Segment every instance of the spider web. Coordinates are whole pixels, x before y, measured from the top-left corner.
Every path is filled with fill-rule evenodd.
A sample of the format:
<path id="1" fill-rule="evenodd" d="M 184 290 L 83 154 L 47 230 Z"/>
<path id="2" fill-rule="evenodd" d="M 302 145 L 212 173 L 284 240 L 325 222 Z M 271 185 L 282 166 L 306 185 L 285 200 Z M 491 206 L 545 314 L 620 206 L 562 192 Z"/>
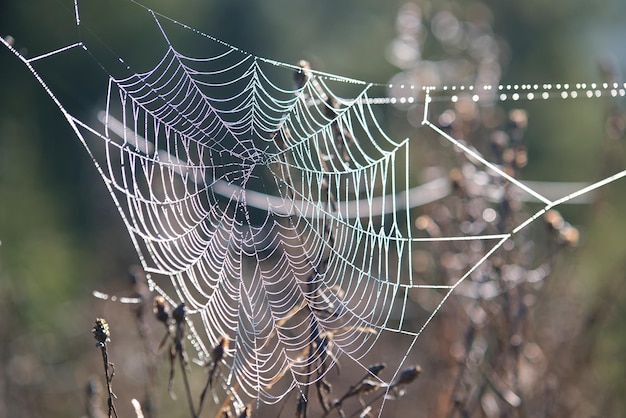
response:
<path id="1" fill-rule="evenodd" d="M 81 121 L 67 111 L 34 67 L 37 61 L 75 49 L 91 53 L 83 41 L 37 57 L 25 58 L 5 40 L 1 41 L 22 60 L 52 98 L 90 154 L 125 223 L 151 285 L 174 305 L 184 301 L 188 309 L 193 343 L 201 360 L 209 361 L 211 350 L 222 335 L 231 336 L 220 384 L 243 405 L 249 397 L 269 403 L 279 402 L 296 387 L 303 393 L 342 360 L 366 371 L 375 360 L 370 353 L 384 351 L 390 336 L 403 347 L 390 380 L 380 382 L 390 386 L 407 362 L 419 337 L 452 294 L 495 252 L 547 211 L 625 176 L 626 170 L 562 196 L 552 197 L 517 179 L 429 119 L 433 103 L 451 105 L 459 100 L 540 100 L 571 97 L 624 96 L 624 85 L 554 85 L 426 87 L 422 93 L 409 86 L 399 86 L 405 97 L 380 97 L 387 86 L 311 70 L 305 63 L 294 65 L 255 56 L 193 29 L 210 47 L 211 53 L 203 57 L 184 55 L 172 42 L 163 25 L 164 21 L 192 29 L 148 9 L 168 46 L 155 68 L 123 78 L 108 77 L 105 107 L 94 124 Z M 501 182 L 490 192 L 496 201 L 507 183 L 520 195 L 541 203 L 541 209 L 508 230 L 499 231 L 493 221 L 478 234 L 426 237 L 415 225 L 416 207 L 442 198 L 450 192 L 447 178 L 423 183 L 410 168 L 416 142 L 421 138 L 398 138 L 386 133 L 383 108 L 391 104 L 414 104 L 419 96 L 423 102 L 423 129 L 434 132 L 457 149 L 479 169 Z M 483 254 L 452 282 L 426 282 L 412 269 L 415 250 L 445 241 L 456 242 L 461 246 L 481 242 Z M 431 310 L 423 310 L 416 301 L 422 291 L 434 300 Z M 76 21 L 81 24 L 77 4 Z"/>

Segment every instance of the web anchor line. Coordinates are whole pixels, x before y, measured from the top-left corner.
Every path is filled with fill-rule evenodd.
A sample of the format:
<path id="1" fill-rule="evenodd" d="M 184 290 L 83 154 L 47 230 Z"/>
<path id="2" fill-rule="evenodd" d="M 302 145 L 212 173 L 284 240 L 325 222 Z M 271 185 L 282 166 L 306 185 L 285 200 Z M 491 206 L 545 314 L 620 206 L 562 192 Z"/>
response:
<path id="1" fill-rule="evenodd" d="M 455 139 L 428 120 L 428 110 L 430 102 L 430 90 L 426 90 L 426 96 L 424 110 L 424 117 L 422 124 L 430 128 L 459 148 L 466 154 L 479 161 L 494 172 L 547 205 L 553 204 L 548 198 L 547 198 L 538 193 L 507 173 L 499 167 L 488 161 L 476 151 L 468 147 L 459 141 Z"/>
<path id="2" fill-rule="evenodd" d="M 41 55 L 30 58 L 29 57 L 26 61 L 30 63 L 61 53 L 74 48 L 77 47 L 81 47 L 85 48 L 82 42 L 78 42 L 73 44 Z"/>

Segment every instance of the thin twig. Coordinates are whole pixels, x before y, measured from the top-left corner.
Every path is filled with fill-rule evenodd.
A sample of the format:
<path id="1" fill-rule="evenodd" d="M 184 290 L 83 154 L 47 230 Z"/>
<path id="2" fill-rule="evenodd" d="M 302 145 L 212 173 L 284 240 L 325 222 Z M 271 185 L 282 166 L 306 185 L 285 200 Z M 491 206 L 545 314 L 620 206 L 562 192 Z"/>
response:
<path id="1" fill-rule="evenodd" d="M 136 416 L 136 418 L 144 418 L 144 415 L 142 410 L 141 403 L 135 399 L 132 399 L 131 402 L 133 406 Z"/>
<path id="2" fill-rule="evenodd" d="M 105 378 L 107 385 L 108 398 L 107 402 L 108 406 L 108 414 L 109 418 L 114 417 L 118 418 L 117 412 L 113 400 L 116 397 L 112 390 L 112 381 L 115 373 L 113 363 L 110 363 L 108 359 L 107 344 L 110 340 L 110 333 L 109 326 L 106 320 L 101 318 L 98 318 L 92 331 L 95 339 L 98 341 L 97 345 L 101 350 L 104 366 Z M 111 371 L 109 373 L 109 366 L 111 367 Z"/>
<path id="3" fill-rule="evenodd" d="M 183 346 L 185 318 L 186 318 L 186 311 L 185 304 L 181 303 L 172 313 L 172 318 L 174 319 L 176 327 L 174 339 L 174 349 L 179 361 L 183 378 L 189 408 L 193 418 L 197 418 L 197 414 L 196 414 L 188 378 L 187 373 L 187 366 L 188 364 L 185 351 Z"/>

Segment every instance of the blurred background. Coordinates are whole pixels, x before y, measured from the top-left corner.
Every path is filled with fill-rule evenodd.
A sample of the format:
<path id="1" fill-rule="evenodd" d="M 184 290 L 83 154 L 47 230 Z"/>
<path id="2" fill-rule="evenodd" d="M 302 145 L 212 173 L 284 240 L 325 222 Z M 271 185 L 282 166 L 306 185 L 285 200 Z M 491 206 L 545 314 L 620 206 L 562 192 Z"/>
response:
<path id="1" fill-rule="evenodd" d="M 115 320 L 131 322 L 131 311 L 92 298 L 93 289 L 121 295 L 130 293 L 129 268 L 139 262 L 120 218 L 88 155 L 50 98 L 20 61 L 3 46 L 0 57 L 0 417 L 65 417 L 86 415 L 85 387 L 91 378 L 101 379 L 101 359 L 90 333 L 95 316 L 108 315 L 115 342 Z M 244 1 L 145 0 L 144 5 L 254 54 L 290 63 L 307 58 L 316 69 L 374 82 L 409 82 L 418 86 L 428 84 L 623 82 L 621 73 L 626 66 L 626 3 L 621 0 L 552 2 L 533 0 L 524 2 L 329 0 L 312 2 L 297 0 Z M 626 370 L 626 249 L 623 237 L 626 230 L 626 190 L 622 179 L 599 191 L 590 204 L 564 206 L 561 215 L 581 232 L 577 247 L 565 250 L 551 272 L 528 326 L 547 357 L 562 361 L 548 375 L 553 377 L 552 396 L 542 396 L 547 416 L 619 416 L 625 414 Z M 527 143 L 528 163 L 519 175 L 526 180 L 593 182 L 624 169 L 624 103 L 610 98 L 523 105 L 528 115 Z M 116 0 L 84 5 L 83 37 L 92 41 L 100 59 L 114 75 L 116 56 L 124 56 L 135 71 L 146 70 L 163 51 L 163 42 L 146 12 L 129 2 Z M 28 56 L 35 56 L 78 41 L 72 0 L 32 0 L 0 3 L 0 37 L 12 36 L 14 46 Z M 43 74 L 63 103 L 80 119 L 90 119 L 104 104 L 107 75 L 78 51 L 49 59 Z M 132 359 L 123 356 L 137 343 L 129 337 L 118 345 L 119 390 L 142 385 L 133 381 Z M 425 416 L 445 416 L 446 407 L 433 404 L 435 398 L 414 396 L 409 407 L 420 406 Z M 398 132 L 415 122 L 416 109 L 399 109 L 393 118 L 399 120 Z M 185 416 L 166 400 L 162 400 L 161 416 Z M 526 412 L 518 407 L 511 416 L 524 416 Z"/>

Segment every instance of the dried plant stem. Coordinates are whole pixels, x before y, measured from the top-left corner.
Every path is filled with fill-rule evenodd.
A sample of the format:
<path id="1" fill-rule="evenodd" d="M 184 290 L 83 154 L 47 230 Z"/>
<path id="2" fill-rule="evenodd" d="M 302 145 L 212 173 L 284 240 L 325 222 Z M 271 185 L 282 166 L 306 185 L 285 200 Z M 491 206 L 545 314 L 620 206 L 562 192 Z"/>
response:
<path id="1" fill-rule="evenodd" d="M 198 410 L 197 414 L 200 415 L 204 405 L 204 401 L 207 393 L 210 386 L 211 380 L 207 378 L 207 381 L 200 396 Z"/>
<path id="2" fill-rule="evenodd" d="M 181 372 L 182 374 L 185 387 L 185 391 L 187 396 L 189 408 L 193 418 L 197 418 L 197 414 L 195 412 L 195 408 L 194 408 L 192 396 L 187 374 L 186 365 L 186 361 L 183 350 L 182 346 L 182 342 L 177 341 L 176 348 L 181 368 Z"/>
<path id="3" fill-rule="evenodd" d="M 140 402 L 135 399 L 132 399 L 131 402 L 132 404 L 137 418 L 144 418 L 144 416 Z"/>
<path id="4" fill-rule="evenodd" d="M 224 411 L 228 411 L 230 402 L 233 400 L 233 396 L 235 392 L 239 387 L 239 383 L 237 381 L 234 386 L 228 393 L 219 409 L 215 418 L 220 418 Z"/>
<path id="5" fill-rule="evenodd" d="M 106 344 L 102 344 L 101 349 L 102 354 L 105 373 L 105 377 L 107 385 L 107 389 L 108 397 L 107 401 L 108 407 L 108 414 L 109 418 L 114 417 L 118 417 L 113 400 L 115 396 L 112 390 L 112 380 L 114 376 L 114 371 L 113 364 L 108 361 L 108 355 L 106 347 Z M 111 370 L 109 373 L 109 366 L 111 366 Z"/>
<path id="6" fill-rule="evenodd" d="M 106 320 L 102 318 L 97 318 L 92 332 L 97 342 L 97 347 L 99 347 L 101 351 L 104 365 L 105 378 L 107 386 L 108 400 L 107 399 L 108 407 L 108 414 L 109 418 L 114 417 L 118 418 L 117 412 L 114 405 L 113 399 L 115 396 L 112 390 L 112 380 L 114 376 L 114 368 L 112 363 L 110 363 L 108 359 L 107 344 L 110 340 L 110 333 L 109 326 Z M 109 365 L 111 369 L 109 372 Z"/>

